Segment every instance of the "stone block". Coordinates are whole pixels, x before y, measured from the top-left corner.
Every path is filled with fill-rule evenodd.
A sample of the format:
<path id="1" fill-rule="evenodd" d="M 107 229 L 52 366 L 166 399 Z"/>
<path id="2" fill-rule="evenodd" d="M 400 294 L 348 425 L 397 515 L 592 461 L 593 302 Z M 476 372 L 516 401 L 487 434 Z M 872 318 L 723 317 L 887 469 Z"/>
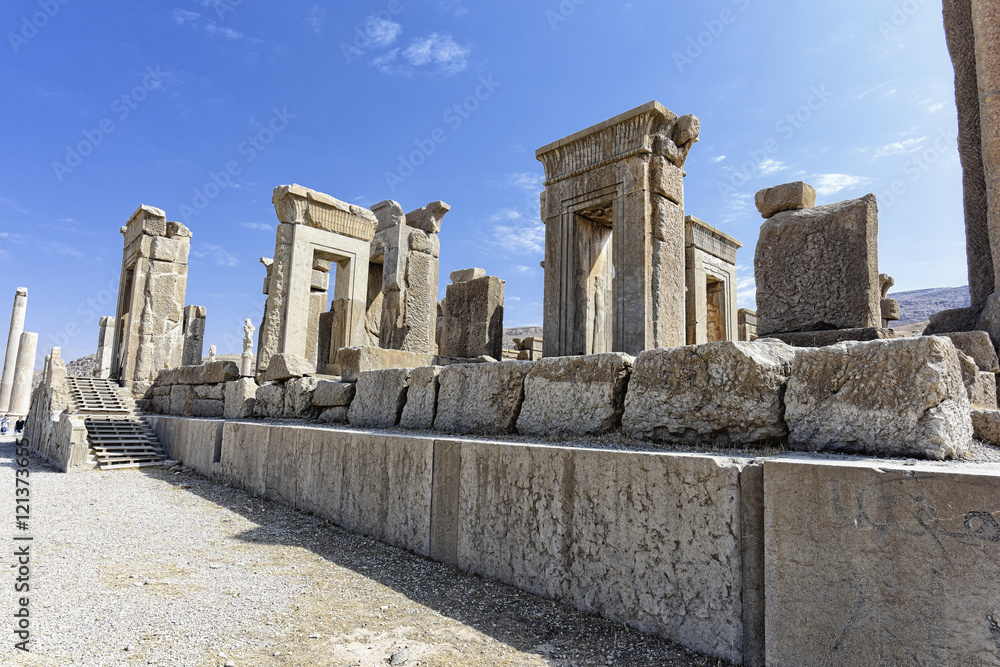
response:
<path id="1" fill-rule="evenodd" d="M 155 413 L 166 415 L 170 414 L 170 397 L 169 393 L 166 395 L 160 395 L 154 396 L 150 404 L 150 410 Z"/>
<path id="2" fill-rule="evenodd" d="M 881 297 L 877 249 L 877 206 L 874 194 L 861 198 L 815 208 L 778 213 L 763 223 L 756 248 L 755 269 L 758 335 L 787 332 L 876 327 L 881 324 L 880 301 Z"/>
<path id="3" fill-rule="evenodd" d="M 437 408 L 437 400 L 439 388 L 439 376 L 442 366 L 428 366 L 414 369 L 410 376 L 405 405 L 401 414 L 400 426 L 410 429 L 432 429 Z"/>
<path id="4" fill-rule="evenodd" d="M 253 416 L 258 386 L 252 378 L 242 378 L 225 384 L 225 397 L 224 418 L 229 419 L 245 419 Z"/>
<path id="5" fill-rule="evenodd" d="M 185 264 L 187 263 L 190 249 L 190 240 L 185 238 L 169 238 L 163 236 L 152 239 L 151 247 L 151 255 L 154 260 Z"/>
<path id="6" fill-rule="evenodd" d="M 944 310 L 931 315 L 929 322 L 922 335 L 940 335 L 951 332 L 957 332 L 970 331 L 976 329 L 978 320 L 983 310 L 982 305 L 975 307 L 970 307 Z"/>
<path id="7" fill-rule="evenodd" d="M 499 443 L 465 442 L 461 444 L 461 502 L 458 568 L 621 622 L 642 632 L 655 634 L 691 648 L 738 664 L 742 663 L 742 588 L 740 464 L 722 457 L 617 452 Z"/>
<path id="8" fill-rule="evenodd" d="M 504 281 L 496 277 L 487 276 L 447 286 L 445 303 L 444 354 L 451 357 L 474 357 L 486 355 L 498 360 L 502 357 L 504 295 Z"/>
<path id="9" fill-rule="evenodd" d="M 786 333 L 776 333 L 768 334 L 765 338 L 778 340 L 795 347 L 823 347 L 849 341 L 866 341 L 898 338 L 898 334 L 890 328 L 867 327 L 866 328 L 839 329 L 820 331 L 813 331 Z"/>
<path id="10" fill-rule="evenodd" d="M 782 400 L 796 350 L 778 341 L 759 340 L 754 342 L 722 342 L 641 352 L 636 360 L 626 396 L 622 428 L 627 435 L 642 439 L 698 445 L 735 446 L 782 441 L 787 434 Z"/>
<path id="11" fill-rule="evenodd" d="M 203 385 L 195 385 L 194 388 L 197 398 L 203 399 L 224 400 L 224 394 L 225 384 L 207 384 Z"/>
<path id="12" fill-rule="evenodd" d="M 177 416 L 190 416 L 193 402 L 197 399 L 194 389 L 189 385 L 173 385 L 171 389 L 169 410 L 169 414 Z"/>
<path id="13" fill-rule="evenodd" d="M 284 407 L 284 417 L 295 419 L 305 419 L 313 416 L 313 395 L 319 383 L 319 379 L 314 377 L 306 377 L 290 380 L 285 383 Z"/>
<path id="14" fill-rule="evenodd" d="M 982 406 L 988 409 L 996 409 L 998 405 L 997 402 L 997 374 L 988 372 L 982 371 L 979 374 L 979 384 L 977 390 L 977 395 L 973 403 L 973 407 Z"/>
<path id="15" fill-rule="evenodd" d="M 884 322 L 893 321 L 898 321 L 900 318 L 900 306 L 898 300 L 892 299 L 880 299 L 880 310 L 882 319 Z"/>
<path id="16" fill-rule="evenodd" d="M 996 447 L 1000 447 L 1000 410 L 994 409 L 973 409 L 971 412 L 974 434 L 975 438 Z"/>
<path id="17" fill-rule="evenodd" d="M 394 226 L 406 224 L 406 217 L 401 206 L 398 202 L 391 200 L 386 200 L 371 207 L 371 211 L 375 214 L 377 222 L 376 232 L 381 232 Z"/>
<path id="18" fill-rule="evenodd" d="M 683 205 L 683 181 L 684 171 L 672 164 L 664 157 L 656 156 L 652 158 L 651 178 L 651 188 L 654 194 L 667 198 L 673 203 Z"/>
<path id="19" fill-rule="evenodd" d="M 198 398 L 193 401 L 191 406 L 190 415 L 194 417 L 211 418 L 220 418 L 224 416 L 225 406 L 225 401 L 220 399 L 206 399 Z"/>
<path id="20" fill-rule="evenodd" d="M 941 459 L 959 456 L 968 451 L 972 435 L 969 399 L 964 386 L 958 354 L 950 340 L 940 337 L 920 337 L 855 343 L 843 343 L 829 347 L 799 350 L 793 362 L 785 398 L 785 417 L 790 431 L 789 442 L 792 449 L 814 451 L 841 451 L 871 455 L 902 456 Z"/>
<path id="21" fill-rule="evenodd" d="M 325 380 L 320 380 L 317 384 L 312 397 L 313 406 L 324 407 L 332 407 L 349 406 L 354 398 L 356 387 L 355 383 L 351 382 L 341 382 Z"/>
<path id="22" fill-rule="evenodd" d="M 360 347 L 340 348 L 336 353 L 336 359 L 330 372 L 341 377 L 344 382 L 356 382 L 362 371 L 398 368 L 412 368 L 433 365 L 435 361 L 435 355 L 394 350 L 390 350 L 377 347 L 366 346 Z"/>
<path id="23" fill-rule="evenodd" d="M 257 390 L 255 403 L 253 409 L 253 416 L 263 418 L 280 418 L 284 416 L 284 386 L 280 383 L 264 383 Z"/>
<path id="24" fill-rule="evenodd" d="M 755 194 L 755 204 L 762 217 L 767 220 L 778 213 L 788 211 L 815 208 L 817 192 L 811 185 L 799 181 L 761 190 Z"/>
<path id="25" fill-rule="evenodd" d="M 356 394 L 348 413 L 348 419 L 351 426 L 362 428 L 392 428 L 398 425 L 406 398 L 411 368 L 366 371 L 360 373 L 357 383 Z"/>
<path id="26" fill-rule="evenodd" d="M 456 284 L 466 282 L 484 277 L 486 274 L 485 270 L 480 268 L 470 268 L 466 269 L 454 271 L 450 274 L 451 283 Z"/>
<path id="27" fill-rule="evenodd" d="M 607 433 L 619 427 L 624 409 L 625 393 L 635 358 L 619 353 L 565 357 L 554 357 L 536 361 L 524 379 L 524 400 L 517 422 L 517 432 L 523 435 L 562 436 L 581 436 Z"/>
<path id="28" fill-rule="evenodd" d="M 444 368 L 439 375 L 438 407 L 434 423 L 434 430 L 453 433 L 504 434 L 513 432 L 524 396 L 524 378 L 536 362 L 512 361 L 503 361 L 486 364 L 456 364 Z"/>
<path id="29" fill-rule="evenodd" d="M 291 353 L 281 353 L 271 356 L 267 370 L 264 376 L 264 382 L 281 381 L 316 373 L 316 365 L 305 358 Z"/>
<path id="30" fill-rule="evenodd" d="M 940 334 L 951 339 L 957 349 L 974 359 L 979 369 L 983 371 L 994 373 L 1000 372 L 1000 363 L 988 333 L 984 331 L 966 331 Z"/>
<path id="31" fill-rule="evenodd" d="M 223 445 L 221 453 L 220 466 L 222 481 L 232 486 L 236 486 L 258 496 L 263 496 L 266 490 L 265 482 L 271 426 L 246 422 L 226 422 L 223 428 Z"/>
<path id="32" fill-rule="evenodd" d="M 319 423 L 327 424 L 338 423 L 347 423 L 349 408 L 348 406 L 338 406 L 325 409 L 320 414 L 318 418 Z"/>
<path id="33" fill-rule="evenodd" d="M 1000 497 L 1000 468 L 990 464 L 967 468 L 943 468 L 926 464 L 906 466 L 890 462 L 873 463 L 800 459 L 768 459 L 764 462 L 765 516 L 766 661 L 768 666 L 835 665 L 867 666 L 896 665 L 1000 665 L 996 618 L 1000 587 L 1000 529 L 996 498 Z"/>

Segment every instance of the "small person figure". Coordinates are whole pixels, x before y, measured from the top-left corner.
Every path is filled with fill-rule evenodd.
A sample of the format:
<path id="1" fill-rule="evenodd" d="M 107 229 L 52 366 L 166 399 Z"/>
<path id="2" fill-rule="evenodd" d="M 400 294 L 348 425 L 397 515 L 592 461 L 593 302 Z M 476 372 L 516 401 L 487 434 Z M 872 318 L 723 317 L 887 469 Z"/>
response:
<path id="1" fill-rule="evenodd" d="M 9 428 L 9 420 L 6 414 L 0 421 L 0 435 L 5 435 Z"/>
<path id="2" fill-rule="evenodd" d="M 22 433 L 25 425 L 25 418 L 19 418 L 15 423 L 15 434 L 19 434 Z"/>

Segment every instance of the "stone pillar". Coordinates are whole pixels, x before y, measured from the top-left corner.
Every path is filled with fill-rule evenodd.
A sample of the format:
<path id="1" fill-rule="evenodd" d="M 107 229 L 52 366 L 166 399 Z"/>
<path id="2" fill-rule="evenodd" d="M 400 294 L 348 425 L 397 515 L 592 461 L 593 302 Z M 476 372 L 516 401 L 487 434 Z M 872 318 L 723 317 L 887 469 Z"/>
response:
<path id="1" fill-rule="evenodd" d="M 38 334 L 26 332 L 21 334 L 17 356 L 15 375 L 8 413 L 15 416 L 23 416 L 28 413 L 30 405 L 36 352 L 37 352 Z"/>
<path id="2" fill-rule="evenodd" d="M 15 373 L 16 361 L 21 335 L 23 331 L 26 311 L 27 297 L 27 288 L 19 287 L 16 291 L 13 308 L 2 375 L 0 382 L 0 413 L 6 413 L 9 408 Z"/>
<path id="3" fill-rule="evenodd" d="M 115 317 L 106 316 L 101 318 L 99 322 L 100 327 L 95 364 L 93 371 L 94 378 L 110 378 L 113 354 L 114 331 Z"/>
<path id="4" fill-rule="evenodd" d="M 181 365 L 190 366 L 202 364 L 204 345 L 204 337 L 207 314 L 207 309 L 201 306 L 191 305 L 185 307 L 183 312 L 184 324 L 183 330 L 184 344 Z"/>
<path id="5" fill-rule="evenodd" d="M 451 273 L 452 284 L 447 287 L 445 306 L 445 323 L 443 330 L 445 356 L 464 358 L 472 358 L 484 355 L 500 360 L 502 356 L 503 334 L 504 281 L 499 278 L 485 275 L 483 269 L 469 269 Z"/>
<path id="6" fill-rule="evenodd" d="M 987 204 L 987 217 L 993 262 L 994 292 L 1000 292 L 1000 270 L 996 267 L 1000 259 L 1000 4 L 994 0 L 973 0 L 971 14 L 975 37 L 975 53 L 980 123 L 981 149 Z"/>

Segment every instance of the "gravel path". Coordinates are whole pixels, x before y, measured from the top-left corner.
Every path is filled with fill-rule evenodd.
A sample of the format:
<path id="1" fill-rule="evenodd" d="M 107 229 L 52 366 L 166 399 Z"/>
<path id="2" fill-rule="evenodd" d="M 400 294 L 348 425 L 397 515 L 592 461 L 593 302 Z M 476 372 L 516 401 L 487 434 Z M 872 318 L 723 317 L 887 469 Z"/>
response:
<path id="1" fill-rule="evenodd" d="M 567 667 L 574 665 L 717 667 L 725 664 L 615 624 L 574 611 L 337 528 L 328 522 L 214 483 L 192 473 L 176 475 L 162 469 L 64 474 L 33 462 L 31 469 L 31 654 L 14 650 L 10 620 L 1 636 L 0 665 L 123 665 L 274 666 L 329 665 L 337 667 L 400 664 L 407 666 L 544 665 Z M 13 439 L 0 438 L 0 517 L 6 554 L 13 549 L 15 468 Z M 3 585 L 0 614 L 11 620 L 16 601 L 11 573 Z"/>

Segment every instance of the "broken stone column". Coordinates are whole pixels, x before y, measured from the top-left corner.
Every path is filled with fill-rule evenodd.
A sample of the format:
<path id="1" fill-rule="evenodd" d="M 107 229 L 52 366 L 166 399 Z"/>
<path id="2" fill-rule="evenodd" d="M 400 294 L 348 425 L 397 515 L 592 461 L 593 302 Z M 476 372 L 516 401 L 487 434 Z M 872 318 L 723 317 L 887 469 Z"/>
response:
<path id="1" fill-rule="evenodd" d="M 115 325 L 114 351 L 111 376 L 140 395 L 152 383 L 161 369 L 182 365 L 184 350 L 184 308 L 188 270 L 187 264 L 192 234 L 188 228 L 179 222 L 168 221 L 163 210 L 145 205 L 139 207 L 120 231 L 124 238 L 123 257 Z"/>
<path id="2" fill-rule="evenodd" d="M 447 287 L 445 303 L 445 322 L 443 332 L 445 356 L 465 358 L 470 358 L 486 355 L 500 361 L 502 355 L 503 333 L 504 289 L 505 282 L 499 278 L 485 275 L 483 269 L 469 269 L 462 271 L 451 273 L 452 284 Z"/>
<path id="3" fill-rule="evenodd" d="M 370 280 L 381 274 L 381 312 L 379 316 L 379 347 L 419 353 L 434 353 L 437 322 L 437 300 L 441 221 L 450 208 L 446 203 L 438 201 L 404 215 L 398 202 L 387 200 L 371 208 L 379 222 L 371 247 Z M 369 291 L 370 308 L 375 306 L 378 297 Z"/>
<path id="4" fill-rule="evenodd" d="M 788 184 L 757 193 L 758 207 L 762 215 L 770 214 L 762 226 L 756 249 L 755 266 L 758 336 L 776 336 L 793 345 L 820 345 L 846 340 L 867 340 L 894 336 L 882 328 L 881 283 L 878 271 L 877 236 L 878 228 L 876 199 L 874 195 L 809 209 L 812 189 L 804 184 Z M 825 334 L 818 339 L 816 331 Z"/>
<path id="5" fill-rule="evenodd" d="M 313 362 L 314 372 L 326 372 L 326 366 L 333 360 L 318 358 L 318 337 L 314 354 L 310 354 L 311 331 L 321 325 L 313 307 L 313 287 L 317 261 L 330 262 L 330 272 L 336 264 L 333 292 L 335 309 L 339 310 L 338 326 L 333 326 L 328 350 L 331 358 L 339 348 L 365 345 L 365 321 L 370 245 L 378 220 L 370 210 L 345 203 L 330 196 L 298 185 L 276 187 L 272 199 L 279 222 L 274 255 L 265 285 L 268 296 L 258 342 L 257 373 L 265 373 L 273 355 L 285 353 L 296 355 Z"/>
<path id="6" fill-rule="evenodd" d="M 893 278 L 886 274 L 880 274 L 880 284 L 881 298 L 880 302 L 881 322 L 882 328 L 888 328 L 891 321 L 898 321 L 900 318 L 900 306 L 897 300 L 888 298 L 888 292 L 895 283 Z"/>
<path id="7" fill-rule="evenodd" d="M 541 214 L 545 227 L 544 341 L 546 357 L 619 352 L 635 356 L 644 350 L 685 344 L 686 338 L 685 264 L 683 168 L 690 149 L 699 138 L 700 122 L 692 115 L 680 117 L 654 101 L 536 150 L 545 171 L 545 191 L 541 198 Z"/>
<path id="8" fill-rule="evenodd" d="M 13 385 L 8 413 L 14 416 L 23 416 L 28 414 L 30 405 L 38 337 L 37 333 L 23 332 L 20 337 Z"/>
<path id="9" fill-rule="evenodd" d="M 100 318 L 99 323 L 100 328 L 99 332 L 97 352 L 93 372 L 94 377 L 106 379 L 110 377 L 112 364 L 115 321 L 114 317 L 107 316 Z"/>
<path id="10" fill-rule="evenodd" d="M 245 319 L 244 326 L 243 351 L 241 357 L 241 367 L 240 375 L 244 378 L 254 376 L 253 365 L 254 360 L 253 353 L 253 338 L 254 328 L 250 319 Z"/>
<path id="11" fill-rule="evenodd" d="M 17 355 L 25 320 L 27 299 L 27 288 L 20 287 L 16 290 L 12 313 L 2 376 L 0 380 L 0 413 L 6 413 L 10 406 L 10 402 L 13 386 Z"/>
<path id="12" fill-rule="evenodd" d="M 207 312 L 206 307 L 192 305 L 184 308 L 184 346 L 181 366 L 200 365 L 203 359 L 204 337 Z"/>

